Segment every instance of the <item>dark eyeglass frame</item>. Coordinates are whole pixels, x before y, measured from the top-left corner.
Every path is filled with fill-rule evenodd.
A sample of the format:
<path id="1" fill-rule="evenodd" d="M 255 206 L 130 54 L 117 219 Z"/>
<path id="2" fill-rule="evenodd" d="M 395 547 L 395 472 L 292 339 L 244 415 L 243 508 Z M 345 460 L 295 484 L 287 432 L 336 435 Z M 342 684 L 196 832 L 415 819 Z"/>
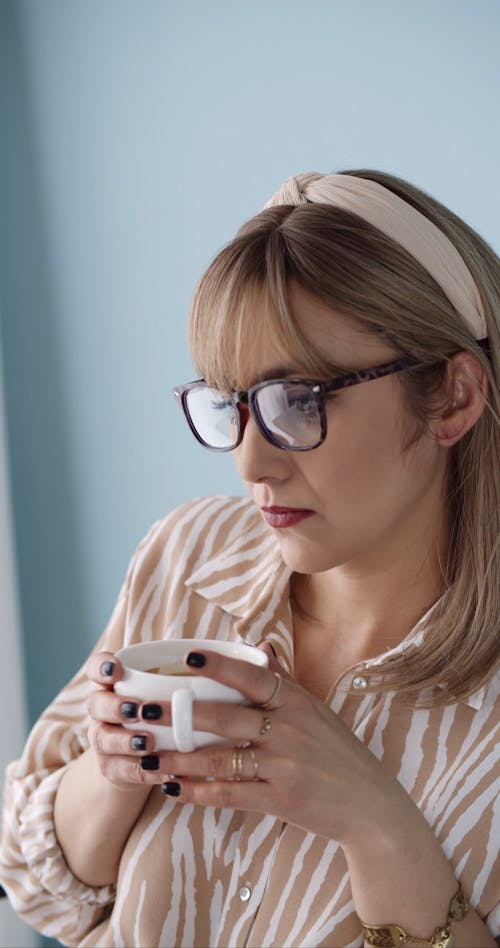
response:
<path id="1" fill-rule="evenodd" d="M 177 399 L 194 436 L 207 449 L 218 453 L 232 451 L 241 444 L 245 426 L 241 421 L 240 404 L 248 405 L 248 410 L 263 437 L 276 447 L 291 451 L 306 451 L 313 450 L 322 444 L 327 434 L 327 423 L 325 407 L 325 401 L 330 393 L 349 387 L 371 381 L 413 368 L 417 368 L 430 365 L 410 358 L 405 358 L 369 368 L 351 372 L 331 380 L 321 381 L 309 379 L 287 378 L 276 378 L 263 381 L 245 391 L 239 391 L 228 394 L 233 401 L 238 421 L 238 433 L 236 443 L 229 447 L 215 447 L 204 441 L 193 423 L 187 405 L 187 398 L 190 391 L 202 385 L 211 388 L 203 378 L 175 387 L 172 391 L 173 396 Z M 280 382 L 295 383 L 309 386 L 317 405 L 320 421 L 320 435 L 316 443 L 305 447 L 285 445 L 277 440 L 265 424 L 260 413 L 257 401 L 257 395 L 263 388 Z"/>

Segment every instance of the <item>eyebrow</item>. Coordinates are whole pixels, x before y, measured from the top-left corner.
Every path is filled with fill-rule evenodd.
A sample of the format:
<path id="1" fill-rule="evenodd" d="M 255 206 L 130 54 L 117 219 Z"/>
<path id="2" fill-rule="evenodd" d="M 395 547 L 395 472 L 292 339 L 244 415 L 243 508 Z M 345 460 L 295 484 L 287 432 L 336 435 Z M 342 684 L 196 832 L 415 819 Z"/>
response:
<path id="1" fill-rule="evenodd" d="M 301 378 L 314 380 L 315 376 L 307 373 L 307 371 L 296 366 L 283 364 L 274 366 L 259 376 L 259 381 L 267 381 L 271 379 L 277 379 L 289 377 Z M 356 371 L 355 369 L 340 366 L 337 364 L 327 363 L 327 370 L 330 378 L 335 378 Z"/>
<path id="2" fill-rule="evenodd" d="M 297 374 L 296 367 L 289 365 L 281 365 L 279 366 L 275 366 L 260 375 L 260 379 L 264 381 L 275 378 L 281 378 L 296 374 Z"/>

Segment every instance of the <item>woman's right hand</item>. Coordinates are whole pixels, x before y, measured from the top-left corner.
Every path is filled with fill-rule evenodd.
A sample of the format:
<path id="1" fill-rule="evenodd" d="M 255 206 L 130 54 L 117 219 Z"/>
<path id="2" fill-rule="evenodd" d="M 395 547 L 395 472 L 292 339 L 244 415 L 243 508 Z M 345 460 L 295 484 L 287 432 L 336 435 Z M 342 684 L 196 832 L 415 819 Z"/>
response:
<path id="1" fill-rule="evenodd" d="M 154 737 L 144 729 L 140 715 L 144 706 L 133 698 L 127 699 L 115 694 L 114 685 L 122 676 L 122 666 L 112 653 L 100 652 L 89 659 L 85 669 L 88 679 L 98 686 L 88 699 L 87 707 L 90 718 L 88 732 L 90 747 L 75 758 L 63 774 L 54 802 L 54 821 L 56 836 L 70 870 L 83 884 L 94 887 L 115 884 L 123 851 L 131 831 L 144 807 L 152 788 L 151 782 L 146 783 L 146 773 L 139 760 L 154 749 Z M 123 721 L 136 721 L 120 710 L 127 701 L 136 707 L 137 727 L 130 731 L 123 727 Z M 140 748 L 133 747 L 132 742 L 138 735 L 143 737 Z M 81 813 L 89 814 L 87 819 L 81 819 Z"/>
<path id="2" fill-rule="evenodd" d="M 87 701 L 87 708 L 91 720 L 88 731 L 88 737 L 102 775 L 115 786 L 122 789 L 137 790 L 141 783 L 145 789 L 145 772 L 140 763 L 140 759 L 146 755 L 154 753 L 154 736 L 144 728 L 140 715 L 142 707 L 141 702 L 133 697 L 127 698 L 115 694 L 114 685 L 122 676 L 122 666 L 111 652 L 101 652 L 91 656 L 86 665 L 86 676 L 98 686 Z M 130 723 L 137 720 L 137 729 L 130 730 L 123 727 L 124 722 Z M 151 783 L 146 790 L 151 791 Z"/>

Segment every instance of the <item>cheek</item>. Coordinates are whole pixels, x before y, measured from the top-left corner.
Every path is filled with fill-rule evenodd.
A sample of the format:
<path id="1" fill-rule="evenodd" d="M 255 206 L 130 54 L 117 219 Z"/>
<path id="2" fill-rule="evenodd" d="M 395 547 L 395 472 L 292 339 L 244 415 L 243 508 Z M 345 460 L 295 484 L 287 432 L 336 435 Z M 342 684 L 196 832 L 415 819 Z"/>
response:
<path id="1" fill-rule="evenodd" d="M 320 493 L 327 510 L 338 524 L 349 524 L 356 533 L 360 529 L 367 532 L 383 530 L 407 514 L 428 492 L 438 473 L 438 460 L 436 446 L 430 439 L 423 438 L 403 454 L 404 434 L 401 418 L 393 415 L 382 420 L 372 416 L 371 423 L 343 432 L 342 444 L 338 439 L 332 439 L 320 470 L 315 475 L 315 489 Z"/>
<path id="2" fill-rule="evenodd" d="M 403 455 L 403 449 L 406 437 L 405 420 L 396 401 L 377 405 L 374 397 L 370 405 L 365 399 L 365 411 L 350 419 L 346 415 L 329 425 L 327 439 L 318 451 L 323 453 L 318 459 L 320 463 L 311 474 L 310 484 L 320 499 L 327 518 L 338 527 L 345 527 L 354 534 L 377 534 L 393 525 L 422 499 L 436 475 L 436 445 L 429 439 L 421 439 Z"/>
<path id="3" fill-rule="evenodd" d="M 401 463 L 402 439 L 396 419 L 382 419 L 375 414 L 370 413 L 369 417 L 352 424 L 346 423 L 329 426 L 328 436 L 324 444 L 317 452 L 322 452 L 315 475 L 318 485 L 329 486 L 335 491 L 345 490 L 349 493 L 357 493 L 361 490 L 369 492 L 372 485 L 382 483 L 396 476 L 396 472 Z"/>

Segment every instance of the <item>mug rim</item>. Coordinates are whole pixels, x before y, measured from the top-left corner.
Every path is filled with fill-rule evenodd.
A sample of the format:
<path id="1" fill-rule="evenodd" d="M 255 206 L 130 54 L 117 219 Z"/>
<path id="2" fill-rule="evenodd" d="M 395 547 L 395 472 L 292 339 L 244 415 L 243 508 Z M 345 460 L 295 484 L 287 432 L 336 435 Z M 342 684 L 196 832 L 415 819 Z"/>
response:
<path id="1" fill-rule="evenodd" d="M 221 653 L 240 660 L 247 660 L 252 664 L 262 667 L 267 667 L 268 661 L 266 653 L 256 647 L 244 642 L 235 642 L 230 640 L 178 638 L 179 639 L 166 639 L 135 643 L 123 647 L 116 652 L 115 656 L 123 666 L 124 671 L 135 675 L 144 676 L 148 680 L 158 677 L 157 673 L 150 672 L 145 669 L 127 663 L 128 652 L 139 654 L 141 650 L 150 651 L 152 646 L 173 645 L 171 644 L 187 645 L 186 654 L 196 647 L 210 651 L 217 651 Z M 247 650 L 256 656 L 257 660 L 247 659 L 233 653 L 234 647 Z M 161 677 L 183 681 L 189 676 L 189 670 L 187 674 L 166 674 Z M 182 655 L 172 657 L 182 661 Z M 193 679 L 203 677 L 199 675 L 192 675 Z"/>

